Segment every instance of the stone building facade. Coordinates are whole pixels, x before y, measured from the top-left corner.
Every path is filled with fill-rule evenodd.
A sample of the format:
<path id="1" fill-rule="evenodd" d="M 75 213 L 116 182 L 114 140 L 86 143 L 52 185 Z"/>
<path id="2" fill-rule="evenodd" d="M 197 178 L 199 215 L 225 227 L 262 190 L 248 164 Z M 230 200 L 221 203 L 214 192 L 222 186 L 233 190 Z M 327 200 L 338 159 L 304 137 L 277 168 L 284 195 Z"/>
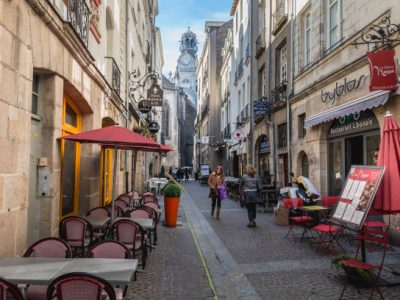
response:
<path id="1" fill-rule="evenodd" d="M 109 172 L 111 164 L 111 154 L 97 145 L 80 145 L 59 140 L 60 136 L 118 123 L 123 126 L 130 127 L 142 118 L 133 101 L 130 115 L 127 105 L 132 102 L 129 96 L 127 74 L 135 68 L 145 73 L 151 64 L 152 45 L 135 48 L 135 36 L 127 37 L 125 29 L 135 22 L 146 22 L 151 26 L 154 22 L 148 19 L 149 11 L 157 15 L 157 1 L 124 2 L 104 1 L 70 1 L 20 0 L 22 1 L 0 1 L 0 40 L 4 48 L 0 55 L 0 112 L 4 130 L 0 138 L 3 150 L 0 167 L 0 237 L 8 242 L 0 246 L 0 257 L 21 254 L 28 244 L 40 238 L 58 235 L 59 220 L 64 216 L 85 214 L 90 208 L 105 203 L 107 197 L 112 197 L 111 177 Z M 127 168 L 131 174 L 130 165 L 125 165 L 124 155 L 119 155 L 118 164 L 116 194 L 123 192 Z M 137 52 L 135 58 L 129 56 L 132 49 L 140 49 L 145 59 L 143 64 Z M 151 41 L 152 31 L 142 33 L 140 41 Z M 126 14 L 127 9 L 136 13 L 136 21 Z"/>

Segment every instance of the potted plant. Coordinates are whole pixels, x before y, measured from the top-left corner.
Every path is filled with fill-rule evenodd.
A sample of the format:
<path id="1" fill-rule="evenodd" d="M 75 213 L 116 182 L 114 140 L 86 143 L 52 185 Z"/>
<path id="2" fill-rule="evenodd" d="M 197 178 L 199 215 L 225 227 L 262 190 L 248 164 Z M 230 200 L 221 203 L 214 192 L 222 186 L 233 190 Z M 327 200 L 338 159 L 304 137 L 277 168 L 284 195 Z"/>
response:
<path id="1" fill-rule="evenodd" d="M 344 254 L 336 256 L 331 259 L 331 267 L 336 270 L 339 271 L 343 270 L 348 278 L 348 282 L 354 286 L 361 288 L 367 288 L 371 286 L 373 282 L 374 276 L 372 270 L 367 270 L 358 268 L 348 267 L 341 263 L 342 260 L 353 259 L 353 257 Z"/>
<path id="2" fill-rule="evenodd" d="M 179 204 L 179 200 L 181 193 L 181 191 L 177 184 L 172 183 L 168 183 L 163 189 L 164 199 L 165 219 L 165 223 L 167 226 L 174 227 L 176 226 L 178 213 Z"/>

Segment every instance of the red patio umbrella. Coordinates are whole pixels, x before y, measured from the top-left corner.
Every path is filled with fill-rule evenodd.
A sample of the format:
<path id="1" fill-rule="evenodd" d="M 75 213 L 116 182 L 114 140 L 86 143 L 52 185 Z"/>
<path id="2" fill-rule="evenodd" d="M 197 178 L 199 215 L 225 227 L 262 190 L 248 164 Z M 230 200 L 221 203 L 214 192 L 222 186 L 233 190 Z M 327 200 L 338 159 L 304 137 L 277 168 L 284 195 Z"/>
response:
<path id="1" fill-rule="evenodd" d="M 117 153 L 117 149 L 124 149 L 124 147 L 132 147 L 134 146 L 136 150 L 147 149 L 151 148 L 156 149 L 160 149 L 160 146 L 155 142 L 126 128 L 115 125 L 102 128 L 83 132 L 62 137 L 60 138 L 63 139 L 84 143 L 96 143 L 109 148 L 114 148 L 113 177 L 113 182 L 112 186 L 114 195 L 115 180 L 116 168 Z M 113 194 L 112 201 L 112 212 L 111 219 L 113 222 L 114 216 L 114 196 Z"/>
<path id="2" fill-rule="evenodd" d="M 385 166 L 385 171 L 379 188 L 376 194 L 373 205 L 373 210 L 384 214 L 393 214 L 400 213 L 400 199 L 398 195 L 398 191 L 400 184 L 400 127 L 395 118 L 388 112 L 385 117 L 382 133 L 377 164 L 377 166 Z"/>

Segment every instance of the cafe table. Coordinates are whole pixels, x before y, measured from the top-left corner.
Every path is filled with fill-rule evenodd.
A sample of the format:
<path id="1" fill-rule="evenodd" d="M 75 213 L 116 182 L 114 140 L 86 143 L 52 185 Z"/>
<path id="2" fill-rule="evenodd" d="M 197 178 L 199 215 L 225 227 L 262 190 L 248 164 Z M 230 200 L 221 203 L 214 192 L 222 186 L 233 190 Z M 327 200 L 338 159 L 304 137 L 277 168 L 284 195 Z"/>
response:
<path id="1" fill-rule="evenodd" d="M 61 275 L 72 272 L 85 272 L 103 278 L 111 284 L 121 286 L 127 286 L 132 280 L 137 267 L 138 261 L 135 259 L 117 259 L 95 258 L 53 258 L 31 257 L 12 257 L 0 259 L 0 275 L 15 284 L 24 284 L 47 285 L 52 280 Z"/>
<path id="2" fill-rule="evenodd" d="M 106 226 L 110 221 L 110 217 L 100 218 L 92 216 L 82 216 L 81 218 L 89 222 L 92 226 L 94 230 L 104 229 Z"/>
<path id="3" fill-rule="evenodd" d="M 154 229 L 155 225 L 154 220 L 150 218 L 146 218 L 128 217 L 117 217 L 114 222 L 121 220 L 129 220 L 133 221 L 141 226 L 143 230 L 150 230 Z"/>

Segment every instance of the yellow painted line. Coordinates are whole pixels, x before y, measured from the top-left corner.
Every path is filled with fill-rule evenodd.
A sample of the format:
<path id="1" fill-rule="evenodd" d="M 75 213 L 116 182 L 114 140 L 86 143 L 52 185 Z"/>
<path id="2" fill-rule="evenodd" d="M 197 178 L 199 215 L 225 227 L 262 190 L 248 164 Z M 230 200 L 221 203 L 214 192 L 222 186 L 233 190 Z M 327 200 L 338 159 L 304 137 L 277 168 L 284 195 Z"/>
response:
<path id="1" fill-rule="evenodd" d="M 199 256 L 205 271 L 208 282 L 211 289 L 213 293 L 213 296 L 214 300 L 219 300 L 219 298 L 215 288 L 215 286 L 210 273 L 204 257 L 200 248 L 198 242 L 196 235 L 192 227 L 191 222 L 189 216 L 187 212 L 186 204 L 183 202 L 183 206 L 186 217 L 188 221 L 189 227 L 193 237 L 197 250 Z"/>

